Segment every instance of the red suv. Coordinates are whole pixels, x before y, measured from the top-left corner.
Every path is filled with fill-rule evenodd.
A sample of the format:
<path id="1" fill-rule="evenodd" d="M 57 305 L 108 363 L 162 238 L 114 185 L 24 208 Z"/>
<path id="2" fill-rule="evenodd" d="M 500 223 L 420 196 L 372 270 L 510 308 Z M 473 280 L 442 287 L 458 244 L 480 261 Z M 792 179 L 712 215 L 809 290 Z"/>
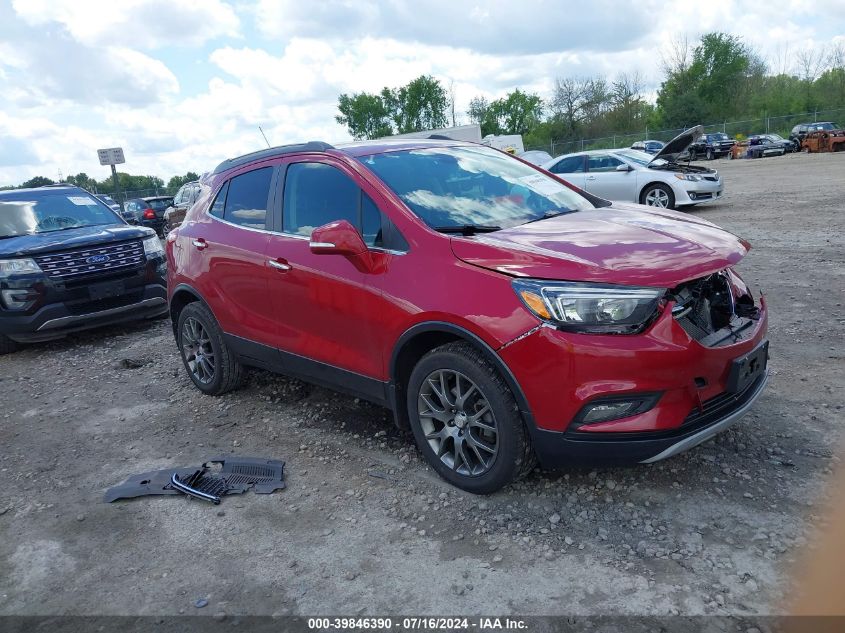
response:
<path id="1" fill-rule="evenodd" d="M 760 394 L 767 379 L 766 305 L 757 300 L 732 268 L 750 249 L 746 242 L 708 222 L 688 215 L 599 199 L 524 161 L 488 147 L 451 141 L 395 140 L 354 143 L 338 147 L 316 142 L 270 149 L 223 162 L 201 182 L 202 192 L 182 225 L 167 238 L 170 311 L 178 346 L 191 380 L 206 394 L 220 394 L 237 387 L 245 366 L 266 368 L 345 391 L 391 408 L 398 426 L 412 431 L 421 452 L 437 472 L 456 486 L 475 493 L 491 493 L 531 469 L 539 458 L 541 465 L 646 463 L 661 460 L 702 442 L 740 418 Z"/>

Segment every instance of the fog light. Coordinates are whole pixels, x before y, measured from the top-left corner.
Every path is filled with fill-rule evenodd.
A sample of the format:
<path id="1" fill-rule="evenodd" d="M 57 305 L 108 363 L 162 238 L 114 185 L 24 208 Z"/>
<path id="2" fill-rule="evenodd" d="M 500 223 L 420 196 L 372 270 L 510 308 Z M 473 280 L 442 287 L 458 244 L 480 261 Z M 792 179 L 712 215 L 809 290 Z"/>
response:
<path id="1" fill-rule="evenodd" d="M 35 298 L 37 296 L 29 290 L 11 289 L 6 289 L 1 291 L 0 294 L 4 307 L 10 310 L 21 310 L 27 308 Z"/>
<path id="2" fill-rule="evenodd" d="M 620 419 L 643 413 L 653 408 L 662 394 L 656 393 L 633 394 L 621 396 L 611 396 L 597 399 L 585 405 L 579 412 L 570 426 L 570 430 L 589 431 L 583 426 Z"/>

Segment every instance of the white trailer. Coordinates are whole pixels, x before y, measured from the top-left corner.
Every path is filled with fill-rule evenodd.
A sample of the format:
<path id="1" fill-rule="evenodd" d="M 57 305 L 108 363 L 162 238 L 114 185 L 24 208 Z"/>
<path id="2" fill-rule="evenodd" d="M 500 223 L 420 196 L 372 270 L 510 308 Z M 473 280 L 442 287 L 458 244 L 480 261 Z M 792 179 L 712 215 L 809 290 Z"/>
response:
<path id="1" fill-rule="evenodd" d="M 383 137 L 392 139 L 399 138 L 418 138 L 425 139 L 434 136 L 439 136 L 446 137 L 453 140 L 466 141 L 478 143 L 482 143 L 481 129 L 479 125 L 475 124 L 447 128 L 428 130 L 395 135 L 388 137 Z"/>

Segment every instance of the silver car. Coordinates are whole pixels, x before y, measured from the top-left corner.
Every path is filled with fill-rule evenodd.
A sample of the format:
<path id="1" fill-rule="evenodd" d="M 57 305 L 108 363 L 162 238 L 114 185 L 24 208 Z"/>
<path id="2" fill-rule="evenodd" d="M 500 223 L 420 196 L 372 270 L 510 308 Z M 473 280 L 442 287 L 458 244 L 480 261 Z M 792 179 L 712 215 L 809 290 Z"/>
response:
<path id="1" fill-rule="evenodd" d="M 614 201 L 634 202 L 657 207 L 674 209 L 714 201 L 723 195 L 723 183 L 717 171 L 704 167 L 690 165 L 679 160 L 694 139 L 701 134 L 701 125 L 686 131 L 668 143 L 655 155 L 632 149 L 593 150 L 560 156 L 544 164 L 543 168 L 560 176 L 565 180 L 599 197 Z"/>

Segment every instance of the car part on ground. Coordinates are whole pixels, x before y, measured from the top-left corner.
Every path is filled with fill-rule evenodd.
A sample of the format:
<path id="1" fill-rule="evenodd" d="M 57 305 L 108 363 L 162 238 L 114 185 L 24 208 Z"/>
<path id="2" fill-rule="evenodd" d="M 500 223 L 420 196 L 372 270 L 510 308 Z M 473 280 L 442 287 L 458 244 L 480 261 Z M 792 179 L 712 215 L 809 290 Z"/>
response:
<path id="1" fill-rule="evenodd" d="M 119 485 L 107 490 L 103 500 L 108 503 L 118 500 L 153 495 L 169 495 L 186 494 L 216 503 L 220 502 L 220 497 L 229 494 L 241 494 L 252 488 L 256 494 L 268 494 L 285 488 L 284 473 L 285 462 L 279 460 L 251 457 L 221 456 L 210 459 L 199 467 L 180 467 L 147 472 L 132 476 Z"/>
<path id="2" fill-rule="evenodd" d="M 801 147 L 804 152 L 811 153 L 820 153 L 845 151 L 845 130 L 839 129 L 833 130 L 822 130 L 810 132 L 806 134 L 801 142 Z"/>
<path id="3" fill-rule="evenodd" d="M 663 459 L 695 445 L 737 421 L 760 394 L 767 378 L 764 353 L 768 313 L 732 269 L 750 249 L 748 243 L 704 220 L 655 207 L 609 201 L 502 152 L 474 144 L 446 140 L 402 139 L 355 142 L 338 148 L 318 142 L 270 149 L 223 162 L 202 182 L 210 188 L 166 241 L 171 318 L 179 352 L 192 382 L 205 394 L 218 395 L 238 386 L 244 367 L 260 367 L 335 388 L 390 408 L 399 427 L 412 430 L 422 455 L 445 480 L 469 492 L 487 494 L 514 480 L 532 467 L 536 456 L 544 467 L 578 463 L 638 463 Z M 631 178 L 649 175 L 632 197 L 651 186 L 655 204 L 688 203 L 721 194 L 721 180 L 714 170 L 675 162 L 700 128 L 691 129 L 665 146 L 657 157 L 628 149 L 578 155 L 582 162 L 594 161 L 592 173 Z M 736 372 L 747 379 L 728 380 Z"/>
<path id="4" fill-rule="evenodd" d="M 0 353 L 12 352 L 16 343 L 34 343 L 63 337 L 69 333 L 124 321 L 157 317 L 167 313 L 164 251 L 160 241 L 150 229 L 129 226 L 116 214 L 83 190 L 72 186 L 54 187 L 0 192 L 0 211 L 5 219 L 0 235 Z"/>

